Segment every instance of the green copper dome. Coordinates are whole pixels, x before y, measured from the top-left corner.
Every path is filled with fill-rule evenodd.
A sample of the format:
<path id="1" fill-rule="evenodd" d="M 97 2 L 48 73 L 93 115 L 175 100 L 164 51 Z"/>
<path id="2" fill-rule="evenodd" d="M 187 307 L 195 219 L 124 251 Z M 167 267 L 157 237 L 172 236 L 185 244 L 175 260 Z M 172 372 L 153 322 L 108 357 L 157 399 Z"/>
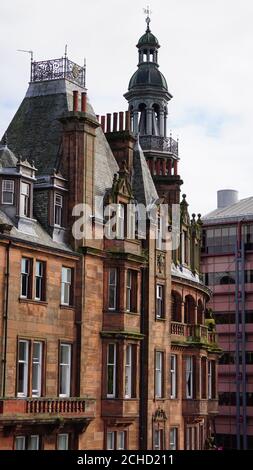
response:
<path id="1" fill-rule="evenodd" d="M 150 30 L 147 30 L 145 34 L 140 38 L 138 43 L 137 46 L 139 48 L 143 46 L 146 46 L 158 48 L 160 47 L 158 40 L 151 32 Z"/>
<path id="2" fill-rule="evenodd" d="M 146 64 L 141 64 L 138 69 L 133 75 L 130 80 L 128 89 L 130 90 L 136 87 L 143 86 L 160 88 L 164 89 L 168 92 L 168 88 L 166 80 L 163 74 L 159 71 L 158 67 L 153 64 L 150 63 Z"/>

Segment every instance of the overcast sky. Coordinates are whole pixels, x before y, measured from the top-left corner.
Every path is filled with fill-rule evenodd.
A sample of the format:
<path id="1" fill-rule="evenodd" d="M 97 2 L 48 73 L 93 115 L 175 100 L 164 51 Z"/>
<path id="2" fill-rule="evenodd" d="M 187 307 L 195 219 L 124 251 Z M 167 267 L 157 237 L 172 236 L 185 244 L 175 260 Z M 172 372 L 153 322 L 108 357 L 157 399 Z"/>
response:
<path id="1" fill-rule="evenodd" d="M 166 77 L 173 98 L 169 105 L 169 127 L 175 137 L 179 136 L 180 148 L 180 173 L 184 181 L 183 191 L 187 196 L 191 211 L 205 213 L 216 207 L 216 191 L 221 188 L 237 189 L 241 198 L 253 196 L 253 173 L 252 169 L 253 147 L 253 25 L 253 0 L 154 0 L 150 3 L 152 14 L 151 30 L 158 38 L 161 45 L 159 52 L 160 69 Z M 146 6 L 145 0 L 73 0 L 67 3 L 62 0 L 0 0 L 0 50 L 1 76 L 0 99 L 0 136 L 3 133 L 23 98 L 27 88 L 29 77 L 29 55 L 15 51 L 19 49 L 32 49 L 36 60 L 40 60 L 60 57 L 64 54 L 64 46 L 68 43 L 68 57 L 82 65 L 84 56 L 87 60 L 87 84 L 89 97 L 96 113 L 100 114 L 128 109 L 122 94 L 127 90 L 129 80 L 137 66 L 137 50 L 135 45 L 145 29 L 145 19 L 142 8 Z"/>

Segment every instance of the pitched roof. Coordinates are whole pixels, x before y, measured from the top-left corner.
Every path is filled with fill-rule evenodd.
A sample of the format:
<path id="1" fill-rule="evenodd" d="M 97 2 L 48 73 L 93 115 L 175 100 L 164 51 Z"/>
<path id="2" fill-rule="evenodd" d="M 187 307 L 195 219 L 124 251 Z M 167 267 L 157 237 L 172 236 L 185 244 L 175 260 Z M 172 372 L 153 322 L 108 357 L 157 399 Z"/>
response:
<path id="1" fill-rule="evenodd" d="M 28 219 L 23 221 L 23 226 L 21 223 L 19 226 L 19 230 L 13 223 L 13 222 L 7 214 L 0 209 L 0 224 L 4 224 L 12 226 L 9 236 L 20 240 L 25 241 L 39 245 L 45 247 L 52 248 L 69 252 L 74 252 L 68 244 L 58 242 L 53 240 L 50 236 L 36 220 Z"/>
<path id="2" fill-rule="evenodd" d="M 215 210 L 202 217 L 203 222 L 206 224 L 216 223 L 220 222 L 221 223 L 229 221 L 248 220 L 253 220 L 253 197 L 248 197 L 228 206 L 224 208 L 219 209 L 215 209 Z"/>

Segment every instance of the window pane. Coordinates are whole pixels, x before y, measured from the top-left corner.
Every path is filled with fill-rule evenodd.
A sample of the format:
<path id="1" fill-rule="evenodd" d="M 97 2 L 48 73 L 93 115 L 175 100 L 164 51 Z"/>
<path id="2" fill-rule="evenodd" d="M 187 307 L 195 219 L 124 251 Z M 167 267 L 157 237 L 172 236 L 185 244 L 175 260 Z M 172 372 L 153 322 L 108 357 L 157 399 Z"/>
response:
<path id="1" fill-rule="evenodd" d="M 28 437 L 28 450 L 39 450 L 39 436 L 37 435 L 33 435 Z"/>
<path id="2" fill-rule="evenodd" d="M 68 434 L 58 434 L 57 441 L 57 449 L 60 450 L 68 450 L 68 444 L 69 438 Z"/>
<path id="3" fill-rule="evenodd" d="M 114 450 L 115 443 L 115 439 L 114 432 L 107 432 L 107 450 Z"/>
<path id="4" fill-rule="evenodd" d="M 61 344 L 60 351 L 60 391 L 59 389 L 60 396 L 70 396 L 70 387 L 71 365 L 71 345 Z"/>
<path id="5" fill-rule="evenodd" d="M 33 345 L 32 369 L 32 396 L 41 396 L 41 385 L 42 363 L 42 343 L 40 342 L 34 342 Z"/>
<path id="6" fill-rule="evenodd" d="M 125 448 L 125 433 L 124 431 L 120 431 L 117 436 L 118 440 L 117 449 L 120 450 L 124 450 Z"/>
<path id="7" fill-rule="evenodd" d="M 18 377 L 17 392 L 18 396 L 27 396 L 28 378 L 28 341 L 22 340 L 20 340 L 18 346 Z"/>
<path id="8" fill-rule="evenodd" d="M 25 436 L 17 436 L 15 439 L 15 449 L 18 450 L 25 450 Z"/>

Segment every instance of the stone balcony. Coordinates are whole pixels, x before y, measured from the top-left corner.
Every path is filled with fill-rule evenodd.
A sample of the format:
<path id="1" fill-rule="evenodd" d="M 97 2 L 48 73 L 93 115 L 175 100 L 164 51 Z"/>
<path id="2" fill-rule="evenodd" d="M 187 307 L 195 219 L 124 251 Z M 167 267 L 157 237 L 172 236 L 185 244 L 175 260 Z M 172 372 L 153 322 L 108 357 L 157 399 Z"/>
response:
<path id="1" fill-rule="evenodd" d="M 183 416 L 193 416 L 191 415 L 200 416 L 207 415 L 209 411 L 208 409 L 208 405 L 209 401 L 206 399 L 183 399 L 182 402 L 182 410 Z"/>
<path id="2" fill-rule="evenodd" d="M 187 324 L 171 321 L 171 328 L 172 342 L 196 343 L 201 343 L 215 347 L 217 347 L 217 335 L 215 331 L 209 331 L 207 326 L 202 325 L 198 324 Z"/>
<path id="3" fill-rule="evenodd" d="M 91 398 L 77 397 L 62 398 L 56 397 L 41 397 L 39 398 L 6 398 L 0 400 L 0 429 L 3 428 L 7 432 L 14 432 L 14 427 L 31 426 L 37 425 L 40 426 L 46 426 L 50 424 L 52 429 L 56 427 L 61 423 L 61 426 L 70 425 L 80 429 L 81 433 L 95 417 L 95 400 Z"/>

